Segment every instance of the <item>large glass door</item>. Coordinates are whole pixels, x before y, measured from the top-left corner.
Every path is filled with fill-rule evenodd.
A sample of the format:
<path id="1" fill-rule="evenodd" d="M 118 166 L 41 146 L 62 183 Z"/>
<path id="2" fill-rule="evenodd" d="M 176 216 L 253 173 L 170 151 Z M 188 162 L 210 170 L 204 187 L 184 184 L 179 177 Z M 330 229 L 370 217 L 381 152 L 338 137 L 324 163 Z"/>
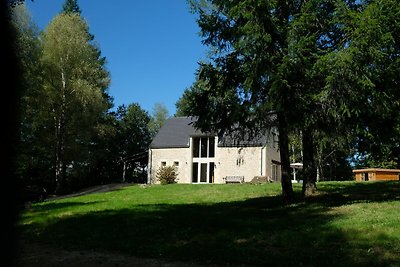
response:
<path id="1" fill-rule="evenodd" d="M 206 183 L 207 181 L 207 167 L 208 163 L 201 163 L 200 166 L 201 164 L 200 173 L 200 183 Z"/>
<path id="2" fill-rule="evenodd" d="M 192 166 L 192 183 L 214 183 L 214 170 L 215 166 L 214 162 L 215 152 L 215 137 L 193 137 L 192 144 L 193 165 Z"/>
<path id="3" fill-rule="evenodd" d="M 214 162 L 193 162 L 192 171 L 192 182 L 195 183 L 214 183 L 214 170 L 215 166 Z"/>

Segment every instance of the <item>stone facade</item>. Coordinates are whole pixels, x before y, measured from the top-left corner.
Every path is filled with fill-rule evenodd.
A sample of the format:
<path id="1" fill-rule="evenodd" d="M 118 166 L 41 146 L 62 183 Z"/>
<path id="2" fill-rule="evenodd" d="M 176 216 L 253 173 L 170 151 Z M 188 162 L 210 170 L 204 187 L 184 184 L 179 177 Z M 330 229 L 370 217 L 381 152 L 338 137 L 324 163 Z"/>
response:
<path id="1" fill-rule="evenodd" d="M 268 176 L 272 181 L 272 169 L 273 164 L 271 160 L 279 161 L 279 154 L 276 149 L 272 149 L 268 147 L 221 147 L 217 149 L 216 158 L 216 166 L 215 171 L 216 183 L 222 183 L 225 176 L 243 176 L 245 182 L 249 182 L 256 176 Z"/>
<path id="2" fill-rule="evenodd" d="M 148 183 L 159 183 L 156 178 L 156 173 L 159 168 L 164 164 L 168 166 L 177 165 L 178 172 L 177 183 L 190 183 L 191 174 L 190 176 L 191 167 L 190 166 L 192 163 L 190 159 L 190 148 L 159 148 L 157 149 L 149 149 L 149 160 Z"/>
<path id="3" fill-rule="evenodd" d="M 245 182 L 250 182 L 255 176 L 265 176 L 269 180 L 280 180 L 280 167 L 275 163 L 280 161 L 279 152 L 275 140 L 271 140 L 264 146 L 228 147 L 218 146 L 217 137 L 215 144 L 215 155 L 210 158 L 193 158 L 193 139 L 191 136 L 189 142 L 189 147 L 181 148 L 149 148 L 149 160 L 148 183 L 159 183 L 156 180 L 156 171 L 163 165 L 176 165 L 178 169 L 178 174 L 177 183 L 193 183 L 192 177 L 194 172 L 193 162 L 207 166 L 207 171 L 212 162 L 214 170 L 213 175 L 207 172 L 207 175 L 212 175 L 212 178 L 207 178 L 207 183 L 224 183 L 224 177 L 229 176 L 243 176 Z"/>

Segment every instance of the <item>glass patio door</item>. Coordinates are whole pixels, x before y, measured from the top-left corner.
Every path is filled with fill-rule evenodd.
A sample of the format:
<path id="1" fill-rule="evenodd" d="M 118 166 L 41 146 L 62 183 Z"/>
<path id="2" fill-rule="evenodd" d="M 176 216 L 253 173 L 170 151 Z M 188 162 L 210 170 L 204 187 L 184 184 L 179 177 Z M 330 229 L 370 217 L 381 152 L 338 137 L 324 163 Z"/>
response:
<path id="1" fill-rule="evenodd" d="M 215 137 L 193 137 L 192 142 L 192 156 L 193 154 L 192 163 L 193 161 L 192 170 L 192 183 L 214 183 L 214 171 L 215 165 L 214 161 L 215 153 Z"/>
<path id="2" fill-rule="evenodd" d="M 214 162 L 193 162 L 192 171 L 192 182 L 195 183 L 213 183 L 214 181 L 214 169 L 215 165 Z"/>

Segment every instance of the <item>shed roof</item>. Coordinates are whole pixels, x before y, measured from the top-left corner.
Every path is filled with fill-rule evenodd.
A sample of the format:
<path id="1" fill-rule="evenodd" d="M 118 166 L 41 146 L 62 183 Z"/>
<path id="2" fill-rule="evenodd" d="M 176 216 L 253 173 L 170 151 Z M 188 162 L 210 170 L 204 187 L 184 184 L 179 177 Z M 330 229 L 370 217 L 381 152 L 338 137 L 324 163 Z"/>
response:
<path id="1" fill-rule="evenodd" d="M 207 134 L 195 129 L 192 123 L 196 122 L 196 117 L 174 117 L 167 120 L 161 128 L 158 133 L 155 137 L 150 145 L 150 148 L 182 148 L 189 147 L 189 138 L 195 136 L 201 136 L 214 135 L 212 134 Z M 263 146 L 267 143 L 267 138 L 265 134 L 258 137 L 252 138 L 248 140 L 242 140 L 237 136 L 233 134 L 228 134 L 219 139 L 218 146 L 221 147 L 232 147 L 239 146 L 237 147 L 248 146 Z"/>

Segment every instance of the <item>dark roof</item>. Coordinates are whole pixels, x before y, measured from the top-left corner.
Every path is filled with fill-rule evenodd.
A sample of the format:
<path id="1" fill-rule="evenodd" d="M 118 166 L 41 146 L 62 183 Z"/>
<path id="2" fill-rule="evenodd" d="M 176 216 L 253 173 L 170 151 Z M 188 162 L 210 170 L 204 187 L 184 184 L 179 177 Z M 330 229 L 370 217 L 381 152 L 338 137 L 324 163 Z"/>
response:
<path id="1" fill-rule="evenodd" d="M 201 135 L 202 133 L 194 128 L 192 124 L 195 120 L 195 118 L 189 117 L 174 117 L 167 120 L 161 128 L 155 137 L 150 145 L 150 148 L 178 148 L 189 147 L 189 137 L 196 135 Z"/>
<path id="2" fill-rule="evenodd" d="M 189 147 L 189 138 L 192 136 L 207 136 L 207 134 L 195 129 L 194 125 L 192 124 L 196 121 L 196 117 L 174 117 L 167 120 L 161 128 L 158 133 L 155 137 L 150 145 L 150 148 L 182 148 Z M 267 138 L 266 134 L 251 138 L 248 140 L 238 137 L 240 135 L 230 134 L 229 135 L 225 135 L 221 138 L 219 138 L 218 147 L 233 147 L 237 146 L 241 147 L 246 146 L 263 146 L 267 143 Z"/>
<path id="3" fill-rule="evenodd" d="M 263 146 L 266 144 L 267 140 L 267 136 L 265 135 L 260 135 L 252 137 L 246 136 L 242 137 L 238 134 L 232 133 L 230 134 L 224 135 L 223 137 L 219 138 L 218 145 L 218 146 L 223 147 L 244 147 L 259 146 Z"/>

